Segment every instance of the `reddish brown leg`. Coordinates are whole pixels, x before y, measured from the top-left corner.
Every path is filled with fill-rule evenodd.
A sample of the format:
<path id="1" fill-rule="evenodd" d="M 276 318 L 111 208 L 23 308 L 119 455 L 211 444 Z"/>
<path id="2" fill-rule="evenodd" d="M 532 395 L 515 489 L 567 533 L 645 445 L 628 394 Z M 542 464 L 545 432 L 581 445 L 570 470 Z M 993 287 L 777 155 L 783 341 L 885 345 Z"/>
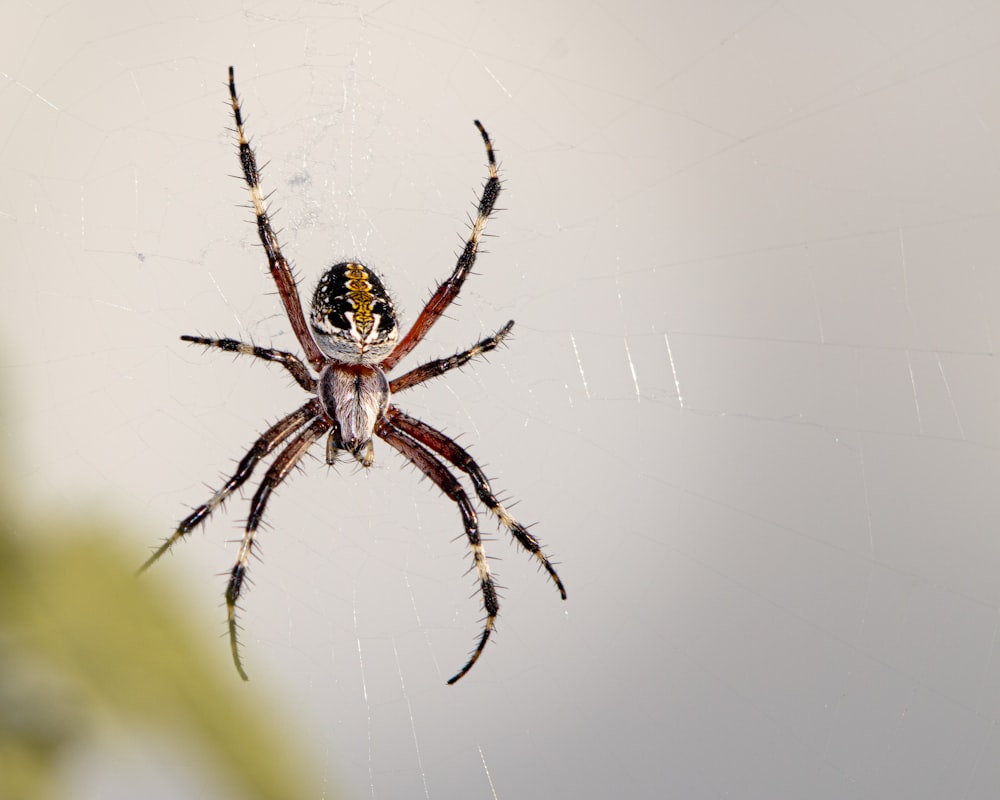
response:
<path id="1" fill-rule="evenodd" d="M 297 356 L 287 352 L 258 346 L 227 338 L 221 339 L 187 335 L 182 335 L 180 340 L 239 354 L 248 355 L 264 360 L 281 364 L 304 390 L 310 393 L 315 393 L 317 384 L 307 368 Z"/>
<path id="2" fill-rule="evenodd" d="M 140 567 L 139 572 L 143 572 L 172 547 L 177 541 L 185 536 L 200 524 L 234 491 L 244 484 L 251 476 L 258 463 L 311 419 L 321 413 L 320 401 L 314 398 L 298 409 L 282 419 L 260 436 L 239 463 L 236 471 L 216 493 L 205 503 L 199 506 L 179 524 L 175 531 Z"/>
<path id="3" fill-rule="evenodd" d="M 494 628 L 499 609 L 499 603 L 495 584 L 493 580 L 479 533 L 477 516 L 466 493 L 457 479 L 440 460 L 415 440 L 395 427 L 389 420 L 384 418 L 376 428 L 377 435 L 397 450 L 438 486 L 445 495 L 458 505 L 478 575 L 486 616 L 484 629 L 473 652 L 464 666 L 447 683 L 454 684 L 468 672 L 480 657 Z"/>
<path id="4" fill-rule="evenodd" d="M 267 211 L 265 199 L 260 186 L 260 173 L 254 152 L 246 137 L 244 129 L 241 108 L 236 90 L 233 67 L 229 67 L 229 89 L 238 138 L 239 154 L 244 177 L 250 193 L 260 239 L 267 255 L 270 269 L 292 328 L 309 361 L 318 372 L 326 360 L 312 337 L 303 313 L 295 279 L 287 262 L 281 251 L 276 235 L 271 225 Z"/>
<path id="5" fill-rule="evenodd" d="M 330 423 L 324 414 L 312 420 L 311 424 L 297 435 L 277 457 L 266 473 L 251 502 L 250 514 L 246 523 L 244 536 L 239 549 L 236 562 L 231 571 L 226 593 L 227 619 L 232 655 L 237 671 L 244 680 L 249 680 L 240 659 L 237 635 L 236 607 L 247 573 L 256 535 L 268 500 L 274 489 L 281 484 L 307 451 L 330 428 Z"/>
<path id="6" fill-rule="evenodd" d="M 484 473 L 469 453 L 456 442 L 431 426 L 406 414 L 395 407 L 390 407 L 388 415 L 392 425 L 441 456 L 469 476 L 481 501 L 500 521 L 520 545 L 535 557 L 555 584 L 562 598 L 567 599 L 566 590 L 554 567 L 543 551 L 539 540 L 534 536 L 506 510 L 494 494 Z"/>
<path id="7" fill-rule="evenodd" d="M 479 342 L 467 350 L 446 358 L 433 360 L 419 366 L 390 382 L 390 391 L 394 394 L 440 376 L 453 369 L 462 367 L 472 359 L 490 352 L 500 345 L 512 329 L 514 322 L 510 320 L 502 329 L 492 336 Z"/>
<path id="8" fill-rule="evenodd" d="M 489 177 L 484 187 L 478 207 L 478 212 L 465 246 L 450 277 L 438 286 L 409 331 L 390 354 L 380 365 L 387 373 L 419 343 L 456 297 L 475 262 L 480 239 L 488 219 L 494 208 L 500 189 L 496 160 L 490 138 L 480 122 L 476 119 L 474 123 L 481 135 L 487 151 L 489 170 Z"/>

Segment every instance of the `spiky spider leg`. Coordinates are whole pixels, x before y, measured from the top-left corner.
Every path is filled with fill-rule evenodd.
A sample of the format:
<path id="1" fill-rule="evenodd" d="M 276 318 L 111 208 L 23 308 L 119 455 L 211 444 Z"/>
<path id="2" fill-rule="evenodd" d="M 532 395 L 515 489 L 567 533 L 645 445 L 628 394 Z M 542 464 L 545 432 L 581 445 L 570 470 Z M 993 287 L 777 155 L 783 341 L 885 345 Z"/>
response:
<path id="1" fill-rule="evenodd" d="M 228 338 L 215 338 L 187 335 L 182 335 L 180 340 L 243 355 L 251 356 L 263 360 L 279 364 L 287 370 L 299 386 L 309 393 L 315 393 L 317 384 L 315 379 L 306 366 L 298 357 L 291 353 L 270 348 L 265 348 L 255 345 Z"/>
<path id="2" fill-rule="evenodd" d="M 179 540 L 188 534 L 200 524 L 234 491 L 244 484 L 251 476 L 258 463 L 321 411 L 319 401 L 314 398 L 295 411 L 280 420 L 259 437 L 240 461 L 235 472 L 217 492 L 205 503 L 199 506 L 179 524 L 173 534 L 143 563 L 138 572 L 144 572 L 173 546 Z"/>
<path id="3" fill-rule="evenodd" d="M 387 415 L 394 426 L 442 457 L 469 476 L 479 498 L 507 529 L 514 539 L 536 559 L 554 583 L 564 601 L 567 596 L 565 588 L 553 565 L 543 551 L 540 541 L 528 531 L 526 527 L 517 521 L 497 499 L 483 471 L 468 452 L 453 440 L 431 426 L 392 407 Z"/>
<path id="4" fill-rule="evenodd" d="M 237 633 L 236 608 L 249 568 L 249 560 L 253 550 L 256 534 L 265 510 L 268 499 L 275 488 L 281 484 L 307 451 L 330 428 L 330 423 L 325 416 L 318 416 L 288 444 L 271 465 L 267 471 L 251 502 L 250 514 L 246 523 L 244 535 L 229 580 L 225 594 L 229 635 L 233 661 L 242 680 L 249 680 L 240 657 Z"/>
<path id="5" fill-rule="evenodd" d="M 418 344 L 457 296 L 475 263 L 480 241 L 487 222 L 494 209 L 501 188 L 493 145 L 485 129 L 478 119 L 474 123 L 481 135 L 487 152 L 489 175 L 483 189 L 471 231 L 461 254 L 451 275 L 439 285 L 422 310 L 414 324 L 388 357 L 383 360 L 381 366 L 387 373 Z"/>
<path id="6" fill-rule="evenodd" d="M 458 505 L 478 576 L 486 617 L 483 631 L 469 659 L 457 673 L 447 681 L 450 686 L 467 674 L 481 655 L 494 628 L 499 609 L 499 602 L 495 584 L 486 557 L 478 527 L 477 515 L 466 493 L 457 479 L 440 460 L 418 442 L 395 427 L 389 419 L 383 419 L 376 428 L 377 434 L 406 458 L 437 485 L 445 495 Z"/>

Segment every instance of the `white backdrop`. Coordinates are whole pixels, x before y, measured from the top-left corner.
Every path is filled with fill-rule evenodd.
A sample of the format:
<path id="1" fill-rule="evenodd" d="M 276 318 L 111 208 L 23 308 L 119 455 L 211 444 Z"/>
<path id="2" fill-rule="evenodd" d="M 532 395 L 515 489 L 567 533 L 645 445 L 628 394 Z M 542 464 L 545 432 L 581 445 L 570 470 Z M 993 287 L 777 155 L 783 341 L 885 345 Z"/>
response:
<path id="1" fill-rule="evenodd" d="M 309 292 L 326 265 L 354 256 L 383 273 L 407 322 L 452 264 L 486 168 L 474 117 L 494 135 L 506 182 L 486 250 L 461 302 L 405 364 L 449 354 L 516 318 L 511 346 L 460 373 L 398 398 L 403 409 L 462 438 L 561 564 L 567 603 L 499 533 L 489 545 L 504 587 L 499 633 L 473 672 L 448 688 L 481 626 L 457 510 L 383 445 L 371 473 L 313 462 L 273 498 L 243 617 L 247 691 L 275 691 L 317 752 L 316 797 L 342 786 L 351 797 L 506 798 L 995 798 L 1000 790 L 1000 503 L 1000 369 L 997 364 L 1000 80 L 1000 11 L 994 3 L 497 3 L 15 2 L 0 13 L 0 218 L 7 283 L 0 318 L 3 384 L 25 492 L 48 505 L 100 501 L 133 522 L 136 562 L 216 485 L 261 429 L 304 399 L 280 370 L 181 344 L 180 333 L 223 334 L 295 350 L 245 208 L 223 80 L 232 63 L 285 246 Z M 186 586 L 191 613 L 221 631 L 223 578 L 248 504 L 239 498 L 155 569 Z M 174 797 L 187 755 L 140 745 L 72 778 L 73 797 Z"/>

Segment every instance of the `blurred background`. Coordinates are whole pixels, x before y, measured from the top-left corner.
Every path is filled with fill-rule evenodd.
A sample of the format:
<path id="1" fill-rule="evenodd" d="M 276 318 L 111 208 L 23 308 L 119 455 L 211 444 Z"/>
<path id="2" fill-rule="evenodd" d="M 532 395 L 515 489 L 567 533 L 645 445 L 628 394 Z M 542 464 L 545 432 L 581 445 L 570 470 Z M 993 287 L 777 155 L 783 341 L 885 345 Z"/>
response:
<path id="1" fill-rule="evenodd" d="M 89 700 L 40 773 L 60 798 L 250 796 L 234 777 L 265 761 L 287 776 L 260 793 L 287 797 L 994 798 L 1000 790 L 1000 503 L 1000 371 L 994 353 L 999 320 L 1000 10 L 993 3 L 490 3 L 14 2 L 0 12 L 0 221 L 7 281 L 0 313 L 8 566 L 5 693 L 26 698 L 25 676 L 37 673 Z M 404 410 L 460 438 L 558 561 L 569 595 L 566 604 L 501 530 L 487 544 L 504 591 L 498 633 L 471 674 L 448 688 L 479 632 L 481 615 L 457 508 L 383 444 L 370 471 L 313 460 L 272 498 L 242 617 L 246 686 L 229 663 L 222 596 L 251 488 L 138 580 L 130 574 L 191 508 L 206 500 L 262 430 L 305 399 L 281 369 L 182 344 L 180 334 L 224 335 L 297 351 L 274 291 L 241 186 L 224 79 L 232 63 L 284 246 L 308 295 L 326 265 L 355 257 L 383 274 L 407 324 L 453 265 L 487 169 L 474 118 L 493 135 L 505 184 L 484 253 L 461 299 L 401 368 L 458 351 L 515 318 L 510 347 L 397 400 Z M 47 682 L 27 706 L 7 704 L 7 762 L 23 750 L 22 722 L 70 712 Z M 259 720 L 271 741 L 243 741 L 236 708 Z M 120 631 L 109 622 L 133 602 L 146 610 Z M 143 635 L 177 656 L 165 667 Z M 82 624 L 107 614 L 108 630 Z"/>

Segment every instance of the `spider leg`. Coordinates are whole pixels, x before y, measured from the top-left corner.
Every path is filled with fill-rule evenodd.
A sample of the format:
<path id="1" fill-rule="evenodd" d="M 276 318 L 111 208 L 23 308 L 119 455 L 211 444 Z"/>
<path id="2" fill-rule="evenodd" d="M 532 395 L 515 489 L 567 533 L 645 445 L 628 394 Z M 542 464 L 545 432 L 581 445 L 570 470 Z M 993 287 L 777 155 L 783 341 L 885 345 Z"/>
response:
<path id="1" fill-rule="evenodd" d="M 411 328 L 395 348 L 381 363 L 383 370 L 388 372 L 419 343 L 456 297 L 475 262 L 480 239 L 489 217 L 493 212 L 500 189 L 496 159 L 491 141 L 485 129 L 478 119 L 473 122 L 481 134 L 487 153 L 489 176 L 484 186 L 470 234 L 451 275 L 437 287 Z"/>
<path id="2" fill-rule="evenodd" d="M 394 407 L 390 407 L 388 414 L 391 424 L 442 457 L 469 476 L 480 500 L 500 521 L 520 545 L 537 559 L 553 581 L 563 600 L 567 597 L 565 588 L 553 565 L 544 553 L 540 541 L 511 515 L 495 496 L 484 473 L 469 453 L 456 442 L 436 429 Z"/>
<path id="3" fill-rule="evenodd" d="M 318 399 L 314 398 L 298 409 L 277 422 L 257 439 L 239 463 L 236 471 L 226 482 L 209 500 L 198 507 L 180 523 L 172 535 L 143 563 L 138 572 L 144 572 L 177 542 L 204 521 L 230 494 L 241 486 L 249 479 L 258 463 L 311 419 L 322 413 Z"/>
<path id="4" fill-rule="evenodd" d="M 399 452 L 440 488 L 442 492 L 458 505 L 478 575 L 486 616 L 484 629 L 473 652 L 463 667 L 446 682 L 453 685 L 468 672 L 480 657 L 495 626 L 495 621 L 499 611 L 499 603 L 496 588 L 486 557 L 478 528 L 478 517 L 468 497 L 458 480 L 439 459 L 413 438 L 395 427 L 388 418 L 383 418 L 376 427 L 376 434 Z"/>
<path id="5" fill-rule="evenodd" d="M 248 680 L 239 653 L 236 618 L 236 607 L 247 573 L 256 535 L 268 500 L 274 489 L 281 484 L 306 452 L 329 428 L 330 422 L 323 414 L 314 418 L 310 424 L 296 436 L 278 456 L 267 471 L 251 502 L 251 508 L 235 564 L 232 569 L 225 594 L 229 635 L 232 655 L 236 669 L 243 680 Z"/>
<path id="6" fill-rule="evenodd" d="M 514 324 L 513 319 L 492 336 L 482 340 L 468 349 L 447 358 L 433 360 L 419 366 L 390 382 L 390 392 L 397 393 L 429 380 L 440 376 L 453 369 L 462 367 L 471 360 L 496 349 L 509 334 Z"/>
<path id="7" fill-rule="evenodd" d="M 267 361 L 278 363 L 285 367 L 299 385 L 306 391 L 315 394 L 317 386 L 316 382 L 303 362 L 293 354 L 275 349 L 265 348 L 227 338 L 221 339 L 187 335 L 182 335 L 180 340 L 239 354 L 252 356 Z"/>
<path id="8" fill-rule="evenodd" d="M 267 255 L 270 270 L 292 328 L 310 363 L 319 371 L 325 359 L 309 330 L 303 313 L 295 279 L 287 262 L 280 249 L 277 237 L 270 223 L 265 200 L 260 185 L 260 171 L 257 165 L 255 154 L 245 135 L 241 108 L 235 84 L 234 69 L 231 65 L 228 70 L 230 95 L 238 139 L 239 155 L 244 177 L 250 193 L 260 239 Z"/>

